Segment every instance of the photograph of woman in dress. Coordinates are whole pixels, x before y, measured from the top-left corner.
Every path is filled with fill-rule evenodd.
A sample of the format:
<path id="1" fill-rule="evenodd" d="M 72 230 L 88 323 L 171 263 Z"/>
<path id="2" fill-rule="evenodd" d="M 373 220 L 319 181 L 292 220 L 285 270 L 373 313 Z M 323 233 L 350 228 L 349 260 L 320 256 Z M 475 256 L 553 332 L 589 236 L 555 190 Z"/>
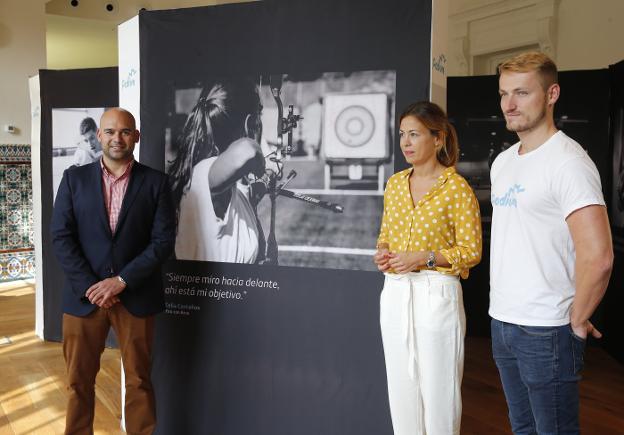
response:
<path id="1" fill-rule="evenodd" d="M 259 144 L 262 132 L 261 114 L 262 109 L 256 82 L 242 80 L 214 80 L 204 86 L 197 102 L 187 118 L 178 142 L 178 152 L 168 171 L 172 181 L 173 198 L 177 207 L 177 234 L 175 251 L 176 259 L 241 263 L 258 263 L 264 256 L 264 236 L 257 217 L 256 206 L 261 196 L 253 197 L 249 174 L 261 177 L 265 174 L 265 160 Z"/>

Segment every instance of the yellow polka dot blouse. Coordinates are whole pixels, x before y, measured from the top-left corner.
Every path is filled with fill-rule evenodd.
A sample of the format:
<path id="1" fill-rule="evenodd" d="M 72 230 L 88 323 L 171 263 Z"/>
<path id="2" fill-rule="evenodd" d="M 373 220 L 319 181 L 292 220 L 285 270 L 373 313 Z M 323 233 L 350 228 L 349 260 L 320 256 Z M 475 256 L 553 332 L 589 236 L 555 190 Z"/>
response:
<path id="1" fill-rule="evenodd" d="M 388 243 L 390 252 L 437 251 L 449 261 L 451 267 L 435 267 L 441 273 L 460 275 L 464 279 L 468 277 L 468 270 L 480 262 L 482 250 L 481 220 L 478 201 L 466 180 L 456 172 L 454 167 L 449 167 L 443 171 L 432 188 L 414 206 L 409 187 L 409 179 L 412 169 L 407 169 L 395 174 L 388 180 L 384 196 L 384 209 L 378 243 Z"/>

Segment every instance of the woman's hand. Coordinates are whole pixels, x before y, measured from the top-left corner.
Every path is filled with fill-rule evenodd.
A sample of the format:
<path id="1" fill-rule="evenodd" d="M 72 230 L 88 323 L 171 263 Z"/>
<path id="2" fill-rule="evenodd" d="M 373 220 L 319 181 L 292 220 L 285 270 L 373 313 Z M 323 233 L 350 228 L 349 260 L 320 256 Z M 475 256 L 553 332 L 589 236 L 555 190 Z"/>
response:
<path id="1" fill-rule="evenodd" d="M 419 251 L 415 252 L 389 253 L 389 258 L 387 264 L 397 273 L 402 274 L 417 270 L 426 264 L 428 253 L 424 251 Z"/>
<path id="2" fill-rule="evenodd" d="M 390 251 L 386 248 L 382 248 L 377 250 L 374 256 L 374 261 L 379 271 L 384 272 L 388 271 L 390 268 L 388 261 L 390 257 Z"/>

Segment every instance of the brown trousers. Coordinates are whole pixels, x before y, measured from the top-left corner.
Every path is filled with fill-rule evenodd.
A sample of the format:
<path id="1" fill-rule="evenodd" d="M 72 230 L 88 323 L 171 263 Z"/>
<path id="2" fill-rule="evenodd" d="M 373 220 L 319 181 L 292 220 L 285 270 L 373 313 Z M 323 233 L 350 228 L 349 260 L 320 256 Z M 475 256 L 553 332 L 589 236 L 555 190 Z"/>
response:
<path id="1" fill-rule="evenodd" d="M 125 376 L 126 395 L 125 406 L 125 420 L 127 434 L 150 434 L 154 431 L 156 422 L 154 395 L 150 377 L 152 344 L 154 327 L 154 316 L 142 318 L 131 315 L 120 302 L 108 309 L 99 308 L 85 317 L 78 317 L 67 314 L 63 314 L 63 349 L 68 378 L 68 399 L 65 434 L 93 434 L 93 428 L 95 397 L 95 380 L 100 367 L 100 358 L 105 346 L 105 341 L 111 325 L 118 339 Z"/>

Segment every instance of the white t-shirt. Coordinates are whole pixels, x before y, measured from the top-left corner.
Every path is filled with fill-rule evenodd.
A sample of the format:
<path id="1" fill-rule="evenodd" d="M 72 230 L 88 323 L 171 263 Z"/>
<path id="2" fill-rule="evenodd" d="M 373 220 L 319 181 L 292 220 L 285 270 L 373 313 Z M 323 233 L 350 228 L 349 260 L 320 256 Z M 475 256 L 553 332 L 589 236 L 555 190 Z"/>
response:
<path id="1" fill-rule="evenodd" d="M 175 251 L 177 259 L 239 263 L 254 263 L 258 255 L 259 245 L 258 239 L 259 235 L 256 216 L 249 200 L 249 187 L 239 182 L 232 186 L 232 193 L 231 200 L 223 219 L 216 217 L 210 190 L 208 174 L 217 157 L 212 157 L 199 162 L 194 168 L 190 188 L 183 196 L 181 200 Z"/>
<path id="2" fill-rule="evenodd" d="M 599 172 L 585 151 L 578 143 L 559 131 L 538 148 L 523 155 L 518 154 L 520 142 L 498 155 L 491 169 L 491 198 L 493 209 L 491 237 L 490 280 L 490 316 L 498 320 L 510 323 L 533 326 L 560 326 L 569 323 L 569 312 L 575 293 L 575 250 L 569 229 L 565 220 L 572 212 L 589 205 L 604 205 Z"/>

